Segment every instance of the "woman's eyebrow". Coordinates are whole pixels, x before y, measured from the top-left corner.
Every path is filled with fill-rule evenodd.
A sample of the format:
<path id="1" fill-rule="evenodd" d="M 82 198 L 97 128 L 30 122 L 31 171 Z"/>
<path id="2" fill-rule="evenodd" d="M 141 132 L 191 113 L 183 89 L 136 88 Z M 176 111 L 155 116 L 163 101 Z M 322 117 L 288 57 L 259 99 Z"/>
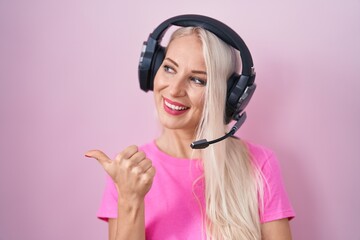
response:
<path id="1" fill-rule="evenodd" d="M 207 75 L 206 71 L 196 70 L 192 70 L 192 73 L 199 74 Z M 175 61 L 168 57 L 164 59 L 167 60 L 174 64 L 176 67 L 180 67 L 179 66 Z"/>
<path id="2" fill-rule="evenodd" d="M 199 74 L 207 75 L 208 74 L 204 71 L 197 70 L 193 70 L 192 73 Z"/>
<path id="3" fill-rule="evenodd" d="M 167 58 L 164 59 L 167 60 L 171 62 L 177 67 L 179 67 L 179 65 L 173 60 L 167 57 Z"/>

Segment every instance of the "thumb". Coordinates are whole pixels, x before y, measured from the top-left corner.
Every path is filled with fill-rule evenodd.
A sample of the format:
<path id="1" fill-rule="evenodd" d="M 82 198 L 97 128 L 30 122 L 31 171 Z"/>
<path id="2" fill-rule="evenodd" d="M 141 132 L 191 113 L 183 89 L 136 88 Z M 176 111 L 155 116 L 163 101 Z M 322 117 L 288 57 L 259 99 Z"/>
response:
<path id="1" fill-rule="evenodd" d="M 110 163 L 112 162 L 110 158 L 103 152 L 99 150 L 90 150 L 85 153 L 85 156 L 89 158 L 93 158 L 97 160 L 101 165 L 105 167 L 105 165 Z"/>

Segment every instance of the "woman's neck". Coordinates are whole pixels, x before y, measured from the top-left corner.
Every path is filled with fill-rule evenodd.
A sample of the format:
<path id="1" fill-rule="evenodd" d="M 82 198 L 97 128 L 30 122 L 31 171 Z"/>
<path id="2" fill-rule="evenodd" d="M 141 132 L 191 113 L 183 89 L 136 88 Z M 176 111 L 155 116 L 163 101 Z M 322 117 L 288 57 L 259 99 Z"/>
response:
<path id="1" fill-rule="evenodd" d="M 190 145 L 194 140 L 194 134 L 193 132 L 189 133 L 183 131 L 175 130 L 164 129 L 162 133 L 156 141 L 156 143 L 159 149 L 169 155 L 174 157 L 181 158 L 185 158 L 190 159 L 199 158 L 199 152 L 196 150 L 191 149 Z"/>

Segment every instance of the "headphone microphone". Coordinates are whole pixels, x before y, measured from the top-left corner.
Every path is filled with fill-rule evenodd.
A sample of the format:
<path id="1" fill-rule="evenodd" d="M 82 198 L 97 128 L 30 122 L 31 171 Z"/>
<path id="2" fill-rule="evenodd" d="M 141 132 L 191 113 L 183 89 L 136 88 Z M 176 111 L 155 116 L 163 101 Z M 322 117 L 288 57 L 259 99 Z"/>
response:
<path id="1" fill-rule="evenodd" d="M 161 23 L 149 36 L 147 40 L 143 44 L 142 50 L 139 63 L 138 72 L 140 87 L 145 92 L 153 90 L 153 84 L 155 76 L 165 57 L 166 50 L 160 43 L 166 31 L 172 26 L 188 27 L 189 26 L 200 27 L 214 34 L 223 41 L 239 51 L 242 65 L 241 70 L 241 74 L 233 73 L 227 81 L 227 93 L 224 121 L 227 125 L 231 120 L 235 120 L 236 122 L 227 134 L 221 137 L 210 141 L 203 139 L 193 142 L 190 146 L 194 149 L 202 149 L 207 147 L 211 144 L 221 141 L 229 137 L 234 135 L 244 122 L 246 118 L 245 108 L 249 102 L 256 88 L 255 77 L 256 76 L 250 51 L 240 36 L 232 29 L 223 23 L 215 19 L 206 16 L 191 14 L 181 15 L 170 18 Z"/>
<path id="2" fill-rule="evenodd" d="M 193 149 L 203 149 L 207 147 L 211 144 L 213 144 L 223 140 L 229 137 L 234 135 L 236 132 L 242 125 L 245 121 L 247 116 L 245 111 L 240 115 L 238 115 L 238 119 L 229 132 L 223 136 L 219 138 L 215 139 L 211 141 L 208 141 L 205 139 L 198 140 L 192 143 L 191 143 L 190 147 Z"/>

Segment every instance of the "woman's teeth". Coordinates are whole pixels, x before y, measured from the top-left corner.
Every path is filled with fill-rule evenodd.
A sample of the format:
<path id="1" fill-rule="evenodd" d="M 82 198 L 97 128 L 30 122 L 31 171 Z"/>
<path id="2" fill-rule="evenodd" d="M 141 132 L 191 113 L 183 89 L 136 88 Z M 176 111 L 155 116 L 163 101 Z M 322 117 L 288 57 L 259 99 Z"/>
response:
<path id="1" fill-rule="evenodd" d="M 180 111 L 188 109 L 188 107 L 176 106 L 167 102 L 168 101 L 164 101 L 166 106 L 172 109 L 173 110 Z"/>

